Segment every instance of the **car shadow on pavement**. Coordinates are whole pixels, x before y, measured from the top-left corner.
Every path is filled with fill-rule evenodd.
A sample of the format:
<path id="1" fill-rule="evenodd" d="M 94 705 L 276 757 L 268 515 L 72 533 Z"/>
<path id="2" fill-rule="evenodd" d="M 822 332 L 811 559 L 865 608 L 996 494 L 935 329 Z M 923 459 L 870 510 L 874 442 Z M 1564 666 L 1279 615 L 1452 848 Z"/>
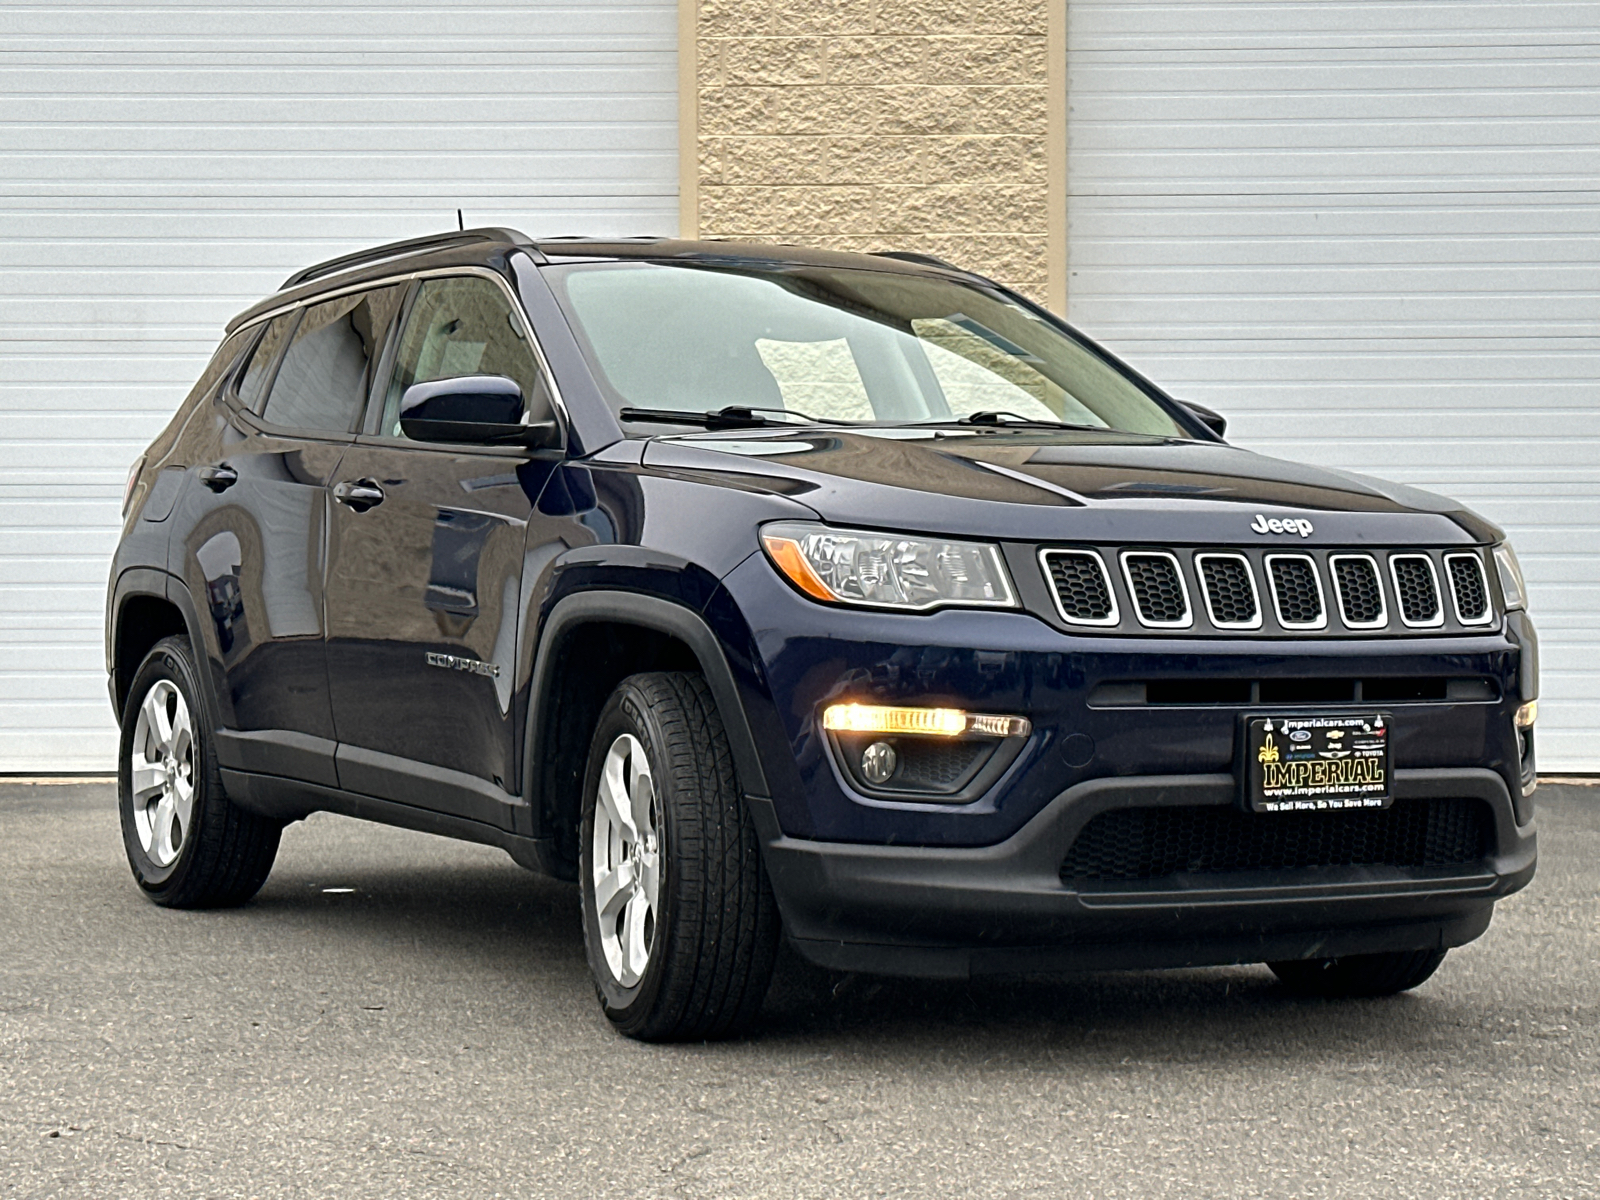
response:
<path id="1" fill-rule="evenodd" d="M 315 933 L 321 941 L 383 943 L 393 965 L 403 970 L 409 957 L 417 970 L 447 969 L 469 975 L 476 970 L 539 976 L 560 975 L 588 987 L 576 888 L 491 859 L 468 866 L 455 862 L 341 866 L 322 871 L 275 872 L 265 888 L 240 914 Z"/>
<path id="2" fill-rule="evenodd" d="M 938 1048 L 963 1059 L 1038 1053 L 1057 1061 L 1115 1065 L 1121 1060 L 1192 1058 L 1197 1061 L 1272 1056 L 1366 1059 L 1377 1044 L 1390 1056 L 1428 1045 L 1438 1025 L 1477 1025 L 1449 999 L 1422 991 L 1384 1000 L 1333 1002 L 1295 997 L 1260 965 L 1197 970 L 1100 972 L 1061 976 L 928 981 L 841 974 L 813 967 L 784 947 L 759 1023 L 746 1037 L 717 1047 L 717 1054 L 766 1053 L 777 1045 L 869 1049 L 889 1056 Z M 575 888 L 489 860 L 464 870 L 460 863 L 410 864 L 277 874 L 246 912 L 363 949 L 382 948 L 390 969 L 447 972 L 459 978 L 481 973 L 533 993 L 565 992 L 587 999 L 590 989 Z M 353 891 L 325 893 L 329 885 Z"/>
<path id="3" fill-rule="evenodd" d="M 989 1044 L 1014 1051 L 1023 1046 L 1094 1050 L 1095 1057 L 1157 1053 L 1163 1058 L 1227 1047 L 1242 1049 L 1297 1042 L 1308 1051 L 1349 1049 L 1379 1036 L 1388 1052 L 1403 1051 L 1409 1036 L 1425 1041 L 1437 1021 L 1455 1022 L 1454 1005 L 1420 993 L 1378 1000 L 1328 1001 L 1293 995 L 1262 965 L 1180 970 L 1113 971 L 1016 978 L 998 977 L 959 981 L 927 981 L 840 974 L 817 969 L 786 952 L 766 1004 L 757 1039 L 811 1040 L 831 1036 L 879 1044 Z"/>

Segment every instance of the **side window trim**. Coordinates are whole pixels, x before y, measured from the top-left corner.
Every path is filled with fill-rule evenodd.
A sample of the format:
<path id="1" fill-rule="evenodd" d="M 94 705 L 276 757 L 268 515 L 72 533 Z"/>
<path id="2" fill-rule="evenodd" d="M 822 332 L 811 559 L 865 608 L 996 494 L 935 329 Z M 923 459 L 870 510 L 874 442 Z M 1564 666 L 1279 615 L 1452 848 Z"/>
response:
<path id="1" fill-rule="evenodd" d="M 400 342 L 421 287 L 421 280 L 412 277 L 406 284 L 407 291 L 388 330 L 386 342 L 373 377 L 361 419 L 357 426 L 357 433 L 366 436 L 376 436 L 380 424 Z"/>

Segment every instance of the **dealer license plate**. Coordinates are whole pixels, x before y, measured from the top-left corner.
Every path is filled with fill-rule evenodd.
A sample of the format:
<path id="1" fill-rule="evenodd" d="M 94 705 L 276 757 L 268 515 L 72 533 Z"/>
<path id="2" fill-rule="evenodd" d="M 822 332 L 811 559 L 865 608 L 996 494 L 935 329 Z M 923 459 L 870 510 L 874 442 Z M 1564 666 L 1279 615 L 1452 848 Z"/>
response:
<path id="1" fill-rule="evenodd" d="M 1384 713 L 1351 716 L 1256 717 L 1248 720 L 1245 744 L 1244 798 L 1247 809 L 1263 813 L 1388 807 L 1392 800 L 1389 742 L 1390 722 Z"/>

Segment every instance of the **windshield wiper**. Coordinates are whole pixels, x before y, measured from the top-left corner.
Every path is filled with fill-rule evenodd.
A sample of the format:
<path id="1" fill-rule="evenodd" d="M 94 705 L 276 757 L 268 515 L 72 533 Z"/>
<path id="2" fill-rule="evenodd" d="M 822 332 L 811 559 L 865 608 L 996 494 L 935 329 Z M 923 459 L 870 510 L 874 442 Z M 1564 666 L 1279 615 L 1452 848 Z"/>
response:
<path id="1" fill-rule="evenodd" d="M 1006 410 L 983 410 L 958 418 L 938 419 L 912 422 L 917 425 L 950 425 L 996 427 L 1016 426 L 1095 431 L 1109 431 L 1109 426 L 1070 423 L 1054 419 L 1029 418 Z"/>
<path id="2" fill-rule="evenodd" d="M 801 424 L 843 424 L 847 422 L 817 417 L 793 409 L 738 405 L 731 405 L 712 411 L 676 410 L 624 407 L 619 412 L 619 418 L 627 422 L 696 425 L 712 430 L 779 427 L 792 422 L 770 420 L 761 413 L 775 413 L 798 418 Z"/>

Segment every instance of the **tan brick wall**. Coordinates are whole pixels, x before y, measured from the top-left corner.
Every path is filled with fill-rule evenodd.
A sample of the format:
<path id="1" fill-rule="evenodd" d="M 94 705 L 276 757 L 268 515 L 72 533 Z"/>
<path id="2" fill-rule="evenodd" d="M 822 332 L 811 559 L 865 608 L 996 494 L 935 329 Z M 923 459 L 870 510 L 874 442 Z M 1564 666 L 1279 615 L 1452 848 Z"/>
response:
<path id="1" fill-rule="evenodd" d="M 854 250 L 907 249 L 936 254 L 1045 299 L 1047 276 L 1047 3 L 1037 0 L 695 0 L 698 166 L 693 215 L 702 236 L 742 237 Z"/>

